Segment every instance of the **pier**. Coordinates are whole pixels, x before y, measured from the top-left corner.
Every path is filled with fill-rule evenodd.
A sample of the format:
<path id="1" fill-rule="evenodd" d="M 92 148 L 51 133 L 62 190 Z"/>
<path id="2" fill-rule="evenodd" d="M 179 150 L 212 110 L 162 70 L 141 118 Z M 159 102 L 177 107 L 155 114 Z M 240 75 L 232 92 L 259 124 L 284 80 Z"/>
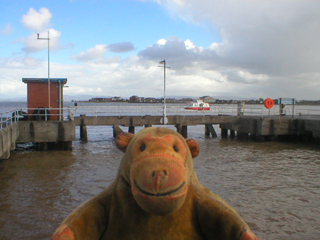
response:
<path id="1" fill-rule="evenodd" d="M 134 133 L 136 127 L 145 127 L 161 125 L 163 108 L 154 106 L 150 107 L 132 106 L 117 107 L 113 106 L 100 107 L 81 107 L 77 106 L 58 110 L 56 114 L 64 113 L 63 117 L 60 121 L 56 120 L 48 120 L 46 115 L 48 111 L 43 111 L 40 116 L 22 116 L 31 109 L 22 109 L 0 114 L 0 159 L 8 159 L 10 156 L 10 151 L 14 150 L 16 143 L 21 143 L 36 142 L 40 144 L 40 150 L 50 150 L 53 145 L 59 149 L 64 150 L 72 150 L 72 141 L 79 139 L 83 141 L 87 141 L 87 126 L 113 126 L 114 131 L 113 135 L 116 136 L 120 130 L 119 126 L 126 128 L 128 132 Z M 222 138 L 247 138 L 250 136 L 254 136 L 260 141 L 272 140 L 283 136 L 309 138 L 320 138 L 320 116 L 307 110 L 303 111 L 299 110 L 293 113 L 283 114 L 276 114 L 276 110 L 271 114 L 267 114 L 263 108 L 259 109 L 254 109 L 246 108 L 242 113 L 236 108 L 221 107 L 213 108 L 209 111 L 186 111 L 180 106 L 172 106 L 167 109 L 167 125 L 175 126 L 176 130 L 186 138 L 188 137 L 188 126 L 200 125 L 204 125 L 204 135 L 207 137 L 218 137 L 212 125 L 219 125 Z M 80 135 L 77 139 L 76 132 L 76 127 L 80 127 Z M 28 120 L 33 118 L 39 120 Z"/>

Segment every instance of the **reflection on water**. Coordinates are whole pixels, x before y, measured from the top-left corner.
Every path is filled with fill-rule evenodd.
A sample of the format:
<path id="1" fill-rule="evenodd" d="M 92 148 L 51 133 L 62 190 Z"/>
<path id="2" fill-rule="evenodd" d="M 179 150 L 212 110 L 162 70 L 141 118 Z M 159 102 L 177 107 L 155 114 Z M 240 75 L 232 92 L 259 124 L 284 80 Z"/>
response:
<path id="1" fill-rule="evenodd" d="M 258 236 L 262 239 L 300 239 L 318 239 L 320 231 L 320 180 L 320 150 L 316 147 L 290 143 L 266 142 L 262 143 L 246 142 L 237 140 L 205 139 L 203 126 L 188 127 L 190 137 L 194 138 L 199 142 L 201 149 L 200 155 L 194 159 L 194 166 L 201 183 L 218 194 L 232 205 L 243 217 Z M 74 151 L 60 151 L 38 152 L 26 150 L 13 152 L 10 159 L 0 162 L 5 167 L 0 173 L 0 239 L 48 239 L 66 216 L 82 202 L 98 193 L 111 183 L 115 177 L 123 153 L 116 149 L 112 136 L 112 127 L 88 127 L 88 143 L 73 142 Z"/>

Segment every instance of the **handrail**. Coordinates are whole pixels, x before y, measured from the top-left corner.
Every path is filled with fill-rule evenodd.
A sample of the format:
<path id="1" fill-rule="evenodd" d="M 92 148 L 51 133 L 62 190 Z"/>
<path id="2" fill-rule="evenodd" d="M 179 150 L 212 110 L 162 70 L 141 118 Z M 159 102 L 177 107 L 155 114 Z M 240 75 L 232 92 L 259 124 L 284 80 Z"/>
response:
<path id="1" fill-rule="evenodd" d="M 73 106 L 61 108 L 42 108 L 40 112 L 35 114 L 34 111 L 40 108 L 20 108 L 0 113 L 0 129 L 6 127 L 16 121 L 22 120 L 23 118 L 28 116 L 37 117 L 41 120 L 48 121 L 50 116 L 60 116 L 59 120 L 62 121 L 71 120 L 82 115 L 98 117 L 99 116 L 128 116 L 126 115 L 135 116 L 163 116 L 163 106 L 150 104 L 151 105 L 136 105 L 132 106 L 125 105 L 101 106 L 97 105 L 93 106 Z M 210 109 L 205 111 L 188 110 L 184 109 L 184 106 L 178 105 L 170 105 L 166 107 L 166 115 L 171 116 L 175 115 L 186 116 L 196 115 L 200 116 L 221 115 L 229 115 L 236 116 L 238 113 L 238 109 L 236 105 L 212 105 Z M 281 116 L 279 113 L 279 108 L 276 107 L 269 110 L 263 107 L 259 107 L 246 105 L 242 114 L 246 116 L 258 116 L 262 117 L 275 116 Z M 320 109 L 294 109 L 293 112 L 289 107 L 283 115 L 291 116 L 295 118 L 303 117 L 307 116 L 311 118 L 320 116 Z M 63 113 L 62 117 L 60 113 Z"/>

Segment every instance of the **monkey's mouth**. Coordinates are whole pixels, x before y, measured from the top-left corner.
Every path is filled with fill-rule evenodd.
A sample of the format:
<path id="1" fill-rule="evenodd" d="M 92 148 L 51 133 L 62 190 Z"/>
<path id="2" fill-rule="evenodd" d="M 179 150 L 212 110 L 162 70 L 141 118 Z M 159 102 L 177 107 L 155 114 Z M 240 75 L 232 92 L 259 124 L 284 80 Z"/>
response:
<path id="1" fill-rule="evenodd" d="M 148 196 L 159 197 L 167 196 L 174 193 L 179 191 L 185 184 L 185 182 L 184 182 L 178 187 L 177 188 L 167 192 L 161 193 L 151 193 L 142 189 L 137 183 L 135 179 L 134 181 L 134 184 L 139 191 L 144 194 Z"/>

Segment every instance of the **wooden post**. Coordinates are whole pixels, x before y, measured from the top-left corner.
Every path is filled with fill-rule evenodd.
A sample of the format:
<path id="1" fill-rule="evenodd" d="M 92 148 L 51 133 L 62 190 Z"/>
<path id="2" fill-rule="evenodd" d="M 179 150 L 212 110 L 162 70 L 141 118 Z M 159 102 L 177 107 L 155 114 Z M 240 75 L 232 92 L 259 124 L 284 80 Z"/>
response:
<path id="1" fill-rule="evenodd" d="M 233 139 L 235 138 L 235 131 L 234 130 L 230 130 L 230 138 Z"/>
<path id="2" fill-rule="evenodd" d="M 181 124 L 176 124 L 175 126 L 177 130 L 177 132 L 181 134 L 184 138 L 187 138 L 188 133 L 187 131 L 187 127 L 186 125 L 184 126 L 179 125 Z"/>
<path id="3" fill-rule="evenodd" d="M 223 138 L 227 138 L 228 136 L 228 129 L 223 129 L 222 127 L 221 132 L 221 137 Z"/>
<path id="4" fill-rule="evenodd" d="M 84 121 L 83 117 L 87 116 L 84 114 L 82 114 L 79 116 L 83 118 L 81 118 L 80 131 L 80 140 L 84 142 L 87 142 L 88 141 L 87 134 L 87 127 L 84 123 Z"/>
<path id="5" fill-rule="evenodd" d="M 185 125 L 186 126 L 182 126 L 181 131 L 181 135 L 185 138 L 189 137 L 188 136 L 187 126 Z"/>
<path id="6" fill-rule="evenodd" d="M 212 138 L 216 138 L 217 136 L 216 132 L 212 124 L 205 124 L 205 136 L 208 137 L 210 136 L 211 133 Z"/>
<path id="7" fill-rule="evenodd" d="M 113 125 L 113 137 L 117 137 L 119 134 L 123 132 L 121 128 L 119 126 L 115 125 Z"/>
<path id="8" fill-rule="evenodd" d="M 205 124 L 205 137 L 210 137 L 210 132 L 207 126 L 207 124 Z"/>
<path id="9" fill-rule="evenodd" d="M 176 127 L 176 131 L 181 134 L 182 130 L 181 132 L 181 125 L 180 124 L 176 124 L 175 127 Z"/>
<path id="10" fill-rule="evenodd" d="M 128 129 L 129 133 L 133 133 L 134 135 L 135 131 L 135 127 L 133 126 L 129 126 L 129 131 Z"/>

